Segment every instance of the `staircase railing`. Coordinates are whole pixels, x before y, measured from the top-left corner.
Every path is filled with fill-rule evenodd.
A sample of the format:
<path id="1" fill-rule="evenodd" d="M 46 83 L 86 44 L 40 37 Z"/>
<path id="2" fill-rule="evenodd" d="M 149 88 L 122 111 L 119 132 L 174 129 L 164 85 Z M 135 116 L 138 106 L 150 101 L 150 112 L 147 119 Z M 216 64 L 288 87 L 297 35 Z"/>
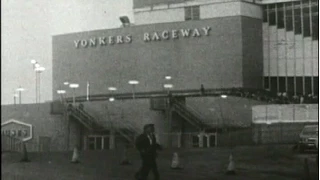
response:
<path id="1" fill-rule="evenodd" d="M 77 107 L 68 106 L 68 111 L 70 114 L 72 116 L 78 119 L 81 123 L 87 127 L 87 128 L 92 130 L 94 127 L 95 122 L 94 121 L 93 117 L 89 115 L 83 110 Z"/>
<path id="2" fill-rule="evenodd" d="M 193 109 L 189 107 L 188 108 L 185 104 L 181 104 L 183 103 L 176 101 L 178 100 L 173 100 L 173 107 L 175 111 L 176 112 L 181 116 L 185 118 L 189 123 L 198 128 L 201 130 L 205 127 L 204 118 L 198 113 Z"/>

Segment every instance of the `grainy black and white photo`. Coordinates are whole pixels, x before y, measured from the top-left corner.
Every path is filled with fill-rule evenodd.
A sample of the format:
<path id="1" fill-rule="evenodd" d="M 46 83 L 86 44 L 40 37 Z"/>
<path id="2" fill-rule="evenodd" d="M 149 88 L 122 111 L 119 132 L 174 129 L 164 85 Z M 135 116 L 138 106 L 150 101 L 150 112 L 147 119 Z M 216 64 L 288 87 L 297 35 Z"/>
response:
<path id="1" fill-rule="evenodd" d="M 1 8 L 1 179 L 8 180 L 193 180 L 314 180 L 319 179 L 319 14 L 319 0 L 68 0 L 2 0 Z"/>

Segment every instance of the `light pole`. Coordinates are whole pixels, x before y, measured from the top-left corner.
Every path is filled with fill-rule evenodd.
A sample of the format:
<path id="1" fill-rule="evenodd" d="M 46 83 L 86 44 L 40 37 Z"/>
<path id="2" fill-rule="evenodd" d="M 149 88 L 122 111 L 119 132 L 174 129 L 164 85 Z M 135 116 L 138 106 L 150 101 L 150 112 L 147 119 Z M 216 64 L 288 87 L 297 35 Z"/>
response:
<path id="1" fill-rule="evenodd" d="M 113 96 L 113 92 L 117 90 L 117 88 L 115 87 L 109 87 L 108 90 L 111 91 L 112 96 Z M 111 102 L 112 102 L 116 99 L 114 97 L 110 97 L 109 100 Z"/>
<path id="2" fill-rule="evenodd" d="M 64 99 L 63 94 L 67 93 L 66 92 L 65 90 L 57 90 L 57 92 L 60 96 L 61 101 L 63 104 L 63 97 Z"/>
<path id="3" fill-rule="evenodd" d="M 34 69 L 36 73 L 36 78 L 38 76 L 37 80 L 38 78 L 38 94 L 37 92 L 38 96 L 37 94 L 39 104 L 41 100 L 41 95 L 40 91 L 41 93 L 40 88 L 40 75 L 45 69 L 46 68 L 40 66 L 38 67 L 37 67 Z"/>
<path id="4" fill-rule="evenodd" d="M 20 86 L 18 86 L 20 87 L 15 90 L 19 92 L 19 104 L 21 104 L 21 100 L 22 96 L 21 98 L 22 91 L 25 91 L 25 89 Z"/>
<path id="5" fill-rule="evenodd" d="M 135 99 L 135 86 L 139 84 L 139 81 L 135 80 L 131 80 L 128 82 L 131 86 L 132 84 L 132 89 L 133 99 Z"/>
<path id="6" fill-rule="evenodd" d="M 75 107 L 75 89 L 79 87 L 79 84 L 69 84 L 69 86 L 72 90 L 73 88 L 73 104 Z"/>
<path id="7" fill-rule="evenodd" d="M 166 90 L 167 88 L 168 95 L 170 93 L 170 89 L 174 88 L 173 87 L 173 85 L 171 84 L 164 84 L 163 86 Z"/>
<path id="8" fill-rule="evenodd" d="M 18 94 L 14 93 L 13 98 L 14 96 L 14 105 L 16 105 L 16 99 L 18 96 Z"/>
<path id="9" fill-rule="evenodd" d="M 167 80 L 171 80 L 173 78 L 170 76 L 165 76 L 166 81 Z"/>
<path id="10" fill-rule="evenodd" d="M 36 103 L 38 103 L 38 90 L 37 89 L 38 87 L 37 82 L 38 84 L 37 73 L 35 70 L 35 69 L 40 67 L 39 63 L 35 60 L 31 60 L 31 63 L 33 67 L 33 69 L 35 72 L 35 82 L 36 80 L 35 87 L 36 99 Z"/>

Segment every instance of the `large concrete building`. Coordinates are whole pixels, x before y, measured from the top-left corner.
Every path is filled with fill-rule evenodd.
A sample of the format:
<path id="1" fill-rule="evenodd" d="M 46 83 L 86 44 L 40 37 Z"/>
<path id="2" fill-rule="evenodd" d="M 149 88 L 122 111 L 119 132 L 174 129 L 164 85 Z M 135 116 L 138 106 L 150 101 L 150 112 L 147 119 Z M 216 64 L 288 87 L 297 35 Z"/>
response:
<path id="1" fill-rule="evenodd" d="M 158 102 L 165 102 L 166 98 L 156 100 L 151 96 L 164 91 L 164 84 L 170 84 L 174 87 L 169 91 L 190 92 L 203 86 L 207 89 L 269 89 L 273 92 L 285 92 L 289 95 L 318 95 L 318 1 L 314 0 L 301 1 L 241 0 L 134 0 L 134 25 L 117 28 L 59 35 L 53 36 L 53 100 L 57 101 L 74 98 L 81 99 L 89 93 L 89 100 L 83 103 L 84 111 L 70 107 L 66 120 L 62 122 L 64 139 L 62 143 L 64 147 L 71 148 L 77 144 L 84 149 L 106 149 L 120 146 L 131 141 L 132 132 L 139 133 L 145 123 L 155 123 L 160 143 L 170 146 L 205 146 L 211 146 L 225 143 L 223 135 L 216 137 L 221 128 L 227 126 L 249 128 L 252 124 L 252 106 L 266 104 L 265 102 L 239 97 L 231 97 L 225 98 L 201 95 L 196 97 L 181 97 L 172 109 L 160 107 Z M 133 98 L 120 98 L 113 101 L 92 101 L 91 97 L 112 97 L 128 94 Z M 65 106 L 53 103 L 51 112 L 57 114 L 62 113 Z M 245 129 L 244 140 L 239 142 L 247 143 L 252 135 L 251 129 Z M 146 93 L 149 98 L 135 98 L 135 93 Z M 80 86 L 73 90 L 68 87 L 68 83 L 76 83 Z M 57 94 L 57 90 L 67 90 L 66 95 Z M 127 83 L 132 79 L 140 83 L 135 85 Z M 110 91 L 110 87 L 116 87 L 117 91 Z M 7 119 L 14 116 L 5 116 Z"/>

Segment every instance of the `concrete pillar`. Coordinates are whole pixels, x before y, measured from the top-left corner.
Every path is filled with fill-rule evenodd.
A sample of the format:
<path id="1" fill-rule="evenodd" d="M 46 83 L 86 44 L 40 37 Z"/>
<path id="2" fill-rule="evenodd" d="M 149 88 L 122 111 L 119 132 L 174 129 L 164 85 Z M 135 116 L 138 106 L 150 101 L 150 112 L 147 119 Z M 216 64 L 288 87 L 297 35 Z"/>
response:
<path id="1" fill-rule="evenodd" d="M 110 140 L 109 143 L 110 141 L 109 148 L 111 149 L 115 149 L 115 133 L 114 129 L 111 129 L 110 132 L 110 137 L 109 135 Z"/>
<path id="2" fill-rule="evenodd" d="M 207 139 L 207 147 L 210 147 L 210 141 L 211 135 L 206 135 Z"/>
<path id="3" fill-rule="evenodd" d="M 172 104 L 168 103 L 168 106 L 166 110 L 166 116 L 168 127 L 168 139 L 167 146 L 168 148 L 172 147 L 172 112 L 171 105 Z"/>
<path id="4" fill-rule="evenodd" d="M 87 150 L 87 136 L 84 136 L 83 139 L 84 141 L 83 150 Z"/>
<path id="5" fill-rule="evenodd" d="M 65 113 L 67 124 L 67 137 L 66 140 L 67 138 L 66 146 L 68 152 L 70 149 L 70 123 L 69 112 L 67 112 Z"/>
<path id="6" fill-rule="evenodd" d="M 306 119 L 309 120 L 310 120 L 309 111 L 309 107 L 310 106 L 306 105 Z"/>
<path id="7" fill-rule="evenodd" d="M 178 133 L 177 134 L 178 142 L 177 140 L 178 144 L 178 148 L 181 148 L 181 141 L 182 133 L 180 132 Z"/>
<path id="8" fill-rule="evenodd" d="M 198 136 L 199 140 L 199 147 L 202 148 L 203 148 L 204 142 L 203 144 L 203 139 L 204 135 L 205 135 L 203 131 L 201 131 Z"/>

